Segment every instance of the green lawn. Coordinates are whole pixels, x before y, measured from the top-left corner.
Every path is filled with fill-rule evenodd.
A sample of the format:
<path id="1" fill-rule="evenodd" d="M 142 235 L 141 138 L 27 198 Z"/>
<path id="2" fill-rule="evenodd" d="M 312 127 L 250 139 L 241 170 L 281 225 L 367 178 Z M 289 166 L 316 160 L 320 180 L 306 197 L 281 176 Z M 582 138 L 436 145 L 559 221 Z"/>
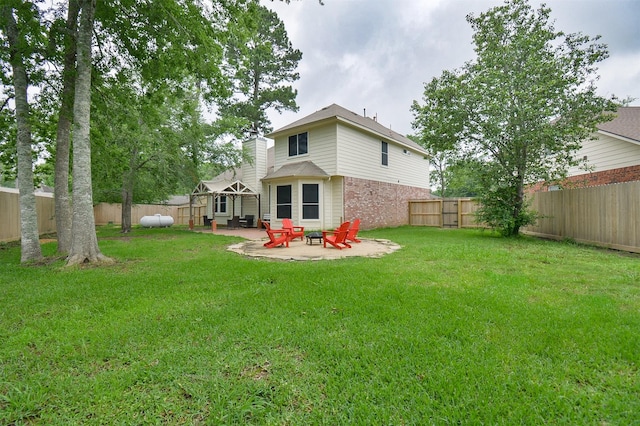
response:
<path id="1" fill-rule="evenodd" d="M 114 229 L 99 229 L 101 251 L 118 262 L 106 267 L 67 268 L 60 259 L 43 266 L 20 266 L 18 245 L 0 245 L 0 424 L 390 424 L 542 424 L 621 425 L 640 424 L 640 256 L 530 238 L 502 239 L 488 232 L 407 227 L 363 232 L 360 236 L 390 239 L 404 248 L 380 259 L 352 258 L 331 261 L 293 262 L 249 259 L 225 250 L 236 238 L 193 233 L 179 228 L 135 231 L 124 238 Z M 55 253 L 55 242 L 43 245 L 46 255 Z"/>

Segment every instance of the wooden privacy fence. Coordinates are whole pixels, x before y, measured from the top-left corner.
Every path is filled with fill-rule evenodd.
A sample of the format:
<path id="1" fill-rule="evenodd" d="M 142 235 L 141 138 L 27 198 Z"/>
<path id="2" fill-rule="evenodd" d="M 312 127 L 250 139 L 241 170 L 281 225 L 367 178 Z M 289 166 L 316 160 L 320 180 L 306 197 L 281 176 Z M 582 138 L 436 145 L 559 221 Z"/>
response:
<path id="1" fill-rule="evenodd" d="M 17 189 L 7 188 L 0 188 L 0 242 L 17 241 L 21 238 L 20 227 L 19 193 Z M 56 232 L 54 195 L 49 193 L 36 193 L 36 206 L 38 218 L 39 235 Z M 137 225 L 143 216 L 150 216 L 157 214 L 174 217 L 174 224 L 188 224 L 188 217 L 182 217 L 178 215 L 179 206 L 155 205 L 133 205 L 132 210 L 132 224 Z M 122 210 L 120 204 L 100 203 L 94 207 L 95 225 L 121 224 L 121 214 Z"/>
<path id="2" fill-rule="evenodd" d="M 523 230 L 527 234 L 548 238 L 561 239 L 570 238 L 578 242 L 592 244 L 625 251 L 640 252 L 640 181 L 630 182 L 594 187 L 535 193 L 531 195 L 532 204 L 531 208 L 543 216 L 535 226 L 530 226 Z"/>
<path id="3" fill-rule="evenodd" d="M 178 224 L 178 206 L 139 204 L 132 205 L 131 219 L 132 225 L 137 225 L 143 216 L 152 216 L 156 214 L 160 214 L 164 216 L 172 216 L 174 219 L 174 223 Z M 121 224 L 122 212 L 122 204 L 100 203 L 94 206 L 95 225 Z"/>
<path id="4" fill-rule="evenodd" d="M 529 195 L 532 210 L 537 211 L 541 217 L 535 225 L 521 229 L 522 233 L 545 238 L 558 239 L 569 238 L 579 242 L 632 252 L 640 252 L 640 181 L 636 181 L 595 187 L 570 189 L 547 192 L 538 192 Z M 474 213 L 478 207 L 478 203 L 471 199 L 457 199 L 457 210 L 454 202 L 449 205 L 447 200 L 438 199 L 409 201 L 409 219 L 411 225 L 424 226 L 470 228 L 483 226 L 475 222 Z"/>
<path id="5" fill-rule="evenodd" d="M 10 188 L 0 188 L 0 242 L 12 241 L 19 240 L 21 235 L 20 228 L 20 219 L 19 190 Z M 52 193 L 36 193 L 36 208 L 38 219 L 38 229 L 40 235 L 54 232 L 56 231 L 54 198 Z"/>
<path id="6" fill-rule="evenodd" d="M 411 200 L 409 200 L 409 224 L 416 226 L 450 227 L 459 228 L 473 228 L 482 227 L 482 225 L 477 224 L 475 220 L 475 212 L 478 208 L 478 204 L 475 200 L 468 198 L 462 198 L 458 199 Z"/>

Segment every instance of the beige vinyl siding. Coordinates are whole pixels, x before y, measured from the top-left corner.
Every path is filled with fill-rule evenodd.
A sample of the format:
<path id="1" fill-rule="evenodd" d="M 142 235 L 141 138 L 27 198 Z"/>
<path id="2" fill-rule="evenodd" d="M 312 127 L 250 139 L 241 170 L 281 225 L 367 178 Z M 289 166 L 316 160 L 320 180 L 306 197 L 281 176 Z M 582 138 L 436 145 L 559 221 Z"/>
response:
<path id="1" fill-rule="evenodd" d="M 328 221 L 326 221 L 328 229 L 333 229 L 338 227 L 344 220 L 344 185 L 342 177 L 334 177 L 330 182 L 332 189 L 331 215 Z"/>
<path id="2" fill-rule="evenodd" d="M 338 145 L 337 150 L 340 161 L 337 165 L 336 174 L 358 178 L 425 188 L 429 188 L 428 161 L 424 159 L 424 155 L 397 144 L 389 140 L 385 140 L 388 144 L 388 166 L 382 165 L 381 156 L 381 145 L 382 139 L 366 134 L 347 126 L 339 125 L 337 130 L 338 134 Z M 405 149 L 409 154 L 403 153 Z"/>
<path id="3" fill-rule="evenodd" d="M 578 151 L 576 157 L 581 159 L 586 155 L 589 165 L 593 167 L 593 171 L 596 172 L 632 166 L 640 164 L 640 145 L 630 142 L 622 140 L 606 135 L 600 134 L 599 139 L 595 140 L 585 141 L 581 150 Z M 569 170 L 569 176 L 580 175 L 586 173 L 584 170 L 574 167 Z"/>
<path id="4" fill-rule="evenodd" d="M 266 170 L 267 156 L 267 140 L 262 138 L 255 138 L 243 143 L 243 148 L 254 155 L 251 162 L 243 162 L 242 167 L 242 182 L 255 191 L 260 191 L 262 186 L 260 179 L 264 176 Z M 257 198 L 251 197 L 239 197 L 236 201 L 240 200 L 240 216 L 253 215 L 257 218 L 258 212 L 258 202 Z M 228 202 L 232 203 L 232 199 L 228 198 Z M 238 202 L 236 202 L 236 210 L 238 210 Z M 262 210 L 266 206 L 263 202 Z"/>
<path id="5" fill-rule="evenodd" d="M 308 154 L 289 157 L 288 152 L 288 136 L 275 140 L 275 171 L 284 165 L 302 161 L 311 161 L 324 170 L 327 174 L 331 175 L 335 173 L 336 155 L 335 145 L 336 133 L 335 124 L 320 127 L 316 127 L 307 131 L 308 135 Z"/>

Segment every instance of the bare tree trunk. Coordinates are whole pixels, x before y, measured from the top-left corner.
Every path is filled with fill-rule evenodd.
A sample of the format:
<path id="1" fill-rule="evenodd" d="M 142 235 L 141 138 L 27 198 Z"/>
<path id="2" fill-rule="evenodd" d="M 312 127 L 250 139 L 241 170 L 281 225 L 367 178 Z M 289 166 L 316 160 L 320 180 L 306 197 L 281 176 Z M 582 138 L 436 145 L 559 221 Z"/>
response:
<path id="1" fill-rule="evenodd" d="M 55 201 L 55 213 L 58 245 L 57 249 L 58 253 L 68 253 L 71 245 L 71 229 L 72 219 L 71 200 L 69 192 L 69 172 L 70 136 L 73 117 L 73 109 L 76 72 L 76 47 L 77 21 L 79 10 L 79 2 L 75 0 L 70 0 L 67 19 L 65 39 L 65 52 L 64 61 L 62 98 L 57 127 L 54 187 Z"/>
<path id="2" fill-rule="evenodd" d="M 33 181 L 30 116 L 27 91 L 28 83 L 26 71 L 20 46 L 26 43 L 20 40 L 20 35 L 12 8 L 6 5 L 0 10 L 2 14 L 0 22 L 9 41 L 10 53 L 10 61 L 12 69 L 15 94 L 15 106 L 17 126 L 17 166 L 21 227 L 21 262 L 36 261 L 42 259 L 42 253 L 39 238 L 34 182 Z"/>
<path id="3" fill-rule="evenodd" d="M 80 22 L 77 40 L 78 51 L 77 56 L 77 72 L 75 88 L 73 138 L 74 142 L 73 157 L 73 192 L 72 225 L 72 240 L 67 264 L 71 265 L 83 263 L 106 262 L 113 261 L 101 253 L 98 247 L 93 209 L 91 167 L 90 120 L 91 94 L 91 53 L 92 35 L 96 0 L 81 0 Z"/>
<path id="4" fill-rule="evenodd" d="M 130 169 L 129 171 L 125 172 L 123 179 L 122 197 L 121 228 L 121 233 L 127 233 L 131 232 L 132 225 L 131 221 L 132 213 L 133 185 L 134 185 L 133 179 L 133 175 L 134 171 Z"/>

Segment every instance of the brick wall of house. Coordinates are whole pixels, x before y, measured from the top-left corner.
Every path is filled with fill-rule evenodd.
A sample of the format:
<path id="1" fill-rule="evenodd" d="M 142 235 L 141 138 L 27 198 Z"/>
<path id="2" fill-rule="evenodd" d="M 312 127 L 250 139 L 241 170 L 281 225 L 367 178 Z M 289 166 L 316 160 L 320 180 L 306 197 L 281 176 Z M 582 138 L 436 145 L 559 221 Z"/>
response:
<path id="1" fill-rule="evenodd" d="M 575 187 L 588 187 L 635 181 L 640 181 L 640 165 L 633 166 L 578 175 L 569 177 L 564 181 L 563 186 L 568 188 Z M 532 186 L 529 191 L 533 192 L 548 191 L 548 186 L 541 183 Z"/>
<path id="2" fill-rule="evenodd" d="M 391 227 L 409 224 L 409 211 L 408 200 L 414 200 L 427 199 L 431 198 L 430 190 L 402 185 L 345 177 L 344 182 L 344 192 L 345 202 L 344 209 L 346 221 L 356 218 L 361 218 L 361 228 L 366 229 L 382 227 Z"/>

